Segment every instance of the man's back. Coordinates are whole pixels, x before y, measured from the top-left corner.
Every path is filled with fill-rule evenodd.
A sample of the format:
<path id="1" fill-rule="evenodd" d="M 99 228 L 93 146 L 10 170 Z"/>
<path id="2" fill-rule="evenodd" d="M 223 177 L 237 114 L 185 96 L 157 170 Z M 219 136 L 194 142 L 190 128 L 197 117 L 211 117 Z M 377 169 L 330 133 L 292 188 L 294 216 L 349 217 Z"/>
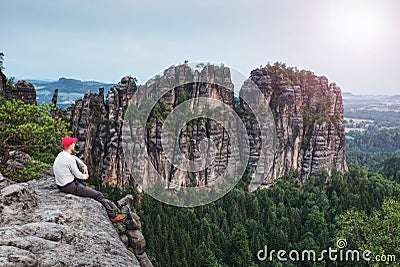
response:
<path id="1" fill-rule="evenodd" d="M 55 175 L 56 184 L 60 186 L 64 186 L 69 183 L 73 181 L 74 181 L 75 177 L 79 179 L 86 179 L 86 176 L 82 173 L 79 170 L 77 166 L 77 158 L 69 153 L 65 151 L 61 151 L 58 155 L 55 160 L 53 166 L 54 175 Z"/>

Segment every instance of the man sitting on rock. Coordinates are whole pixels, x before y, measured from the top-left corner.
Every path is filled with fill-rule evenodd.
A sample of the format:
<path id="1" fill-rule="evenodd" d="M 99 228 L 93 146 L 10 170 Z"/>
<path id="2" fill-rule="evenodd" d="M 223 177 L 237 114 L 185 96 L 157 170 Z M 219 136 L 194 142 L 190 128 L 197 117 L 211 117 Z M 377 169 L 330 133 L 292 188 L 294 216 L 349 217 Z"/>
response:
<path id="1" fill-rule="evenodd" d="M 101 192 L 92 189 L 85 186 L 81 181 L 89 178 L 87 167 L 80 159 L 72 154 L 75 150 L 75 143 L 79 140 L 76 138 L 67 137 L 62 139 L 62 143 L 63 151 L 59 153 L 54 162 L 53 167 L 56 183 L 59 189 L 63 192 L 79 196 L 92 198 L 103 204 L 112 223 L 123 221 L 127 215 L 121 214 L 115 214 L 113 210 Z M 79 170 L 78 165 L 83 171 L 83 173 Z"/>

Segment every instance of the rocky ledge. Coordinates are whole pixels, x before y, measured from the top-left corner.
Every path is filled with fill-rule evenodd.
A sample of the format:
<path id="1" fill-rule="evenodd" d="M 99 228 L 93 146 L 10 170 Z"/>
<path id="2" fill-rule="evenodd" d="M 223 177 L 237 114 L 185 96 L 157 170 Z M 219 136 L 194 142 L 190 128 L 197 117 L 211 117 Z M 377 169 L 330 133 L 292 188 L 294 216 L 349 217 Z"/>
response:
<path id="1" fill-rule="evenodd" d="M 145 242 L 140 230 L 140 221 L 136 214 L 130 212 L 129 203 L 129 197 L 117 203 L 124 206 L 119 208 L 128 212 L 128 218 L 125 223 L 117 226 L 118 231 L 109 220 L 103 207 L 94 200 L 61 193 L 55 185 L 54 177 L 46 176 L 42 179 L 23 183 L 13 184 L 7 181 L 0 173 L 0 266 L 136 266 L 152 266 L 144 250 Z M 127 248 L 128 245 L 132 251 Z"/>

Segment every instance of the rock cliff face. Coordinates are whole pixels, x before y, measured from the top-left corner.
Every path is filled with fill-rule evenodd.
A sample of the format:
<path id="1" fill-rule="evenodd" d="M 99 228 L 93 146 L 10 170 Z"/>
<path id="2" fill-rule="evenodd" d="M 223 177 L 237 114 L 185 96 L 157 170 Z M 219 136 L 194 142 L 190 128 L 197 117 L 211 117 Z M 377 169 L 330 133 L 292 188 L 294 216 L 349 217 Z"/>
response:
<path id="1" fill-rule="evenodd" d="M 136 214 L 130 212 L 128 200 L 124 198 L 119 204 L 123 210 L 128 213 L 128 218 L 124 224 L 120 224 L 118 231 L 114 228 L 101 204 L 92 199 L 61 193 L 56 186 L 53 177 L 48 176 L 40 180 L 34 180 L 27 183 L 11 184 L 0 173 L 0 266 L 24 266 L 152 266 L 144 251 L 145 243 L 143 236 L 140 231 L 140 221 Z M 123 244 L 133 249 L 137 257 Z"/>
<path id="2" fill-rule="evenodd" d="M 146 142 L 148 154 L 143 150 L 135 151 L 134 163 L 131 168 L 134 176 L 143 175 L 135 172 L 143 167 L 144 157 L 148 157 L 159 173 L 166 182 L 166 186 L 169 187 L 168 181 L 174 186 L 179 185 L 192 185 L 201 186 L 211 183 L 224 173 L 227 166 L 228 158 L 232 154 L 230 140 L 227 133 L 219 123 L 212 119 L 204 118 L 189 120 L 179 133 L 179 139 L 174 142 L 166 142 L 162 147 L 161 138 L 163 132 L 162 128 L 168 114 L 186 100 L 203 97 L 217 100 L 233 108 L 234 98 L 233 85 L 230 79 L 230 68 L 209 65 L 200 70 L 192 70 L 188 65 L 184 64 L 176 67 L 171 67 L 164 71 L 163 75 L 149 81 L 139 88 L 143 94 L 135 98 L 140 111 L 142 108 L 142 104 L 152 97 L 151 93 L 165 90 L 165 94 L 159 99 L 159 104 L 154 107 L 147 123 L 147 138 Z M 173 157 L 167 158 L 165 150 L 171 150 L 178 145 L 184 157 L 193 161 L 183 168 L 175 168 L 170 161 L 182 162 Z M 201 156 L 202 151 L 209 155 L 215 143 L 215 156 L 213 161 Z M 201 103 L 197 102 L 190 105 L 190 110 L 201 109 Z M 153 181 L 158 178 L 147 172 L 148 178 Z M 189 168 L 195 171 L 188 171 L 184 168 Z M 134 146 L 139 147 L 139 143 Z"/>
<path id="3" fill-rule="evenodd" d="M 268 173 L 265 184 L 271 184 L 277 179 L 293 171 L 297 171 L 302 181 L 308 179 L 311 174 L 318 174 L 322 167 L 330 172 L 334 168 L 343 171 L 347 170 L 345 151 L 345 136 L 343 116 L 344 110 L 340 88 L 334 83 L 329 84 L 326 77 L 319 77 L 308 71 L 299 71 L 279 66 L 271 66 L 260 69 L 256 69 L 251 72 L 251 78 L 261 90 L 270 106 L 275 117 L 276 135 L 276 151 L 273 165 Z M 256 131 L 250 131 L 255 141 L 255 148 L 259 140 Z M 249 164 L 254 167 L 255 160 Z M 248 125 L 249 130 L 254 126 Z"/>
<path id="4" fill-rule="evenodd" d="M 36 91 L 33 85 L 30 83 L 26 81 L 21 80 L 16 83 L 14 87 L 9 87 L 5 86 L 3 93 L 3 94 L 7 99 L 11 100 L 15 99 L 16 100 L 21 100 L 26 103 L 29 104 L 37 104 L 36 97 Z"/>
<path id="5" fill-rule="evenodd" d="M 161 136 L 163 121 L 168 113 L 186 100 L 202 96 L 218 100 L 233 108 L 234 102 L 234 94 L 225 88 L 233 88 L 229 68 L 209 66 L 199 69 L 191 69 L 186 63 L 166 70 L 160 75 L 140 87 L 141 95 L 137 94 L 136 85 L 132 78 L 126 77 L 116 86 L 111 89 L 105 101 L 101 89 L 98 95 L 88 92 L 82 100 L 78 100 L 71 112 L 72 130 L 79 140 L 78 147 L 81 156 L 95 172 L 101 175 L 103 182 L 118 186 L 135 185 L 135 178 L 140 173 L 134 171 L 143 169 L 144 148 L 138 152 L 130 174 L 125 164 L 121 138 L 123 115 L 129 101 L 133 96 L 139 106 L 152 97 L 151 93 L 168 88 L 174 89 L 166 92 L 160 100 L 161 104 L 152 111 L 152 118 L 148 121 L 146 146 L 152 163 L 165 180 L 178 185 L 195 185 L 200 186 L 214 181 L 215 177 L 225 170 L 228 158 L 231 154 L 229 138 L 221 126 L 210 119 L 199 119 L 189 122 L 181 131 L 179 139 L 180 150 L 189 159 L 194 160 L 194 168 L 205 164 L 199 155 L 202 149 L 210 149 L 207 145 L 202 148 L 200 144 L 205 137 L 217 144 L 217 156 L 206 170 L 195 172 L 187 172 L 173 167 L 166 158 L 161 145 Z M 319 77 L 310 72 L 289 70 L 284 68 L 271 66 L 252 71 L 251 78 L 262 92 L 274 115 L 276 130 L 276 150 L 272 166 L 265 172 L 267 176 L 263 185 L 272 184 L 277 179 L 293 171 L 298 172 L 302 181 L 306 180 L 313 174 L 317 174 L 322 167 L 330 172 L 334 168 L 344 172 L 347 168 L 345 158 L 345 140 L 341 91 L 334 83 L 329 84 L 325 77 Z M 257 126 L 251 117 L 243 119 L 250 137 L 250 172 L 253 173 L 258 160 L 258 152 L 261 140 Z M 205 80 L 209 83 L 200 82 Z"/>
<path id="6" fill-rule="evenodd" d="M 72 130 L 79 141 L 77 147 L 80 156 L 94 172 L 98 173 L 106 183 L 123 187 L 127 185 L 136 185 L 135 178 L 135 172 L 130 173 L 125 164 L 125 159 L 122 147 L 122 125 L 123 113 L 127 106 L 129 101 L 136 92 L 136 85 L 132 78 L 124 77 L 119 84 L 110 90 L 105 101 L 101 89 L 99 94 L 87 93 L 82 100 L 78 100 L 70 112 Z M 149 156 L 154 163 L 167 180 L 175 184 L 185 184 L 194 183 L 199 186 L 212 181 L 215 176 L 213 172 L 223 172 L 228 152 L 228 141 L 224 136 L 224 132 L 220 126 L 211 120 L 202 119 L 191 123 L 182 134 L 181 142 L 183 145 L 182 149 L 188 158 L 195 159 L 196 164 L 202 164 L 199 154 L 200 146 L 193 143 L 199 142 L 206 136 L 220 144 L 218 155 L 212 164 L 211 168 L 190 174 L 174 169 L 163 154 L 160 146 L 161 130 L 162 123 L 156 119 L 152 121 L 147 140 Z M 220 100 L 229 105 L 233 105 L 234 98 L 232 93 L 221 86 L 211 87 L 213 82 L 232 88 L 229 69 L 224 67 L 217 71 L 221 77 L 215 77 L 215 71 L 213 66 L 194 72 L 187 64 L 176 67 L 172 67 L 165 71 L 164 76 L 150 81 L 141 87 L 142 92 L 149 92 L 156 91 L 162 88 L 175 88 L 160 99 L 166 110 L 172 110 L 183 101 L 195 97 L 209 97 Z M 133 170 L 143 168 L 140 157 L 147 156 L 140 152 L 135 162 L 139 165 L 133 168 Z M 188 81 L 193 82 L 193 86 L 186 87 L 178 85 Z M 142 103 L 152 96 L 148 95 L 138 101 Z M 206 79 L 210 82 L 208 84 L 194 82 Z"/>
<path id="7" fill-rule="evenodd" d="M 121 187 L 134 183 L 126 169 L 122 146 L 121 134 L 123 113 L 127 105 L 129 100 L 136 90 L 136 85 L 132 77 L 124 77 L 118 85 L 111 88 L 105 100 L 104 97 L 104 88 L 100 88 L 98 95 L 91 92 L 86 93 L 83 99 L 76 101 L 75 105 L 68 111 L 71 122 L 71 127 L 74 134 L 78 139 L 77 150 L 79 151 L 79 155 L 88 165 L 93 174 L 99 175 L 104 182 Z"/>

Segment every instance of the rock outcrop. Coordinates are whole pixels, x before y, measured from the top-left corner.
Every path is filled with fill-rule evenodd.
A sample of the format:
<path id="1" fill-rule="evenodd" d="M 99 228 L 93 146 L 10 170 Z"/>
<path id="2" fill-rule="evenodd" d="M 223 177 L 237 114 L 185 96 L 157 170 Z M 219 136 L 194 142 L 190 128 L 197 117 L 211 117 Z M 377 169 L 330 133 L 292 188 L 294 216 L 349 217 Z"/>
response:
<path id="1" fill-rule="evenodd" d="M 61 193 L 55 185 L 54 178 L 48 175 L 44 178 L 23 183 L 11 184 L 0 174 L 0 266 L 7 266 L 141 266 L 152 266 L 144 251 L 145 242 L 140 230 L 140 221 L 136 214 L 130 212 L 129 203 L 123 201 L 120 205 L 128 214 L 128 218 L 118 231 L 114 228 L 101 204 L 92 199 Z M 132 252 L 123 243 L 127 244 L 137 253 L 140 263 Z M 121 241 L 119 234 L 125 242 Z"/>
<path id="2" fill-rule="evenodd" d="M 135 212 L 132 212 L 131 207 L 133 207 L 134 199 L 132 195 L 128 195 L 117 202 L 117 209 L 126 214 L 127 214 L 127 218 L 123 224 L 119 224 L 117 228 L 120 238 L 127 248 L 134 251 L 136 257 L 139 261 L 142 267 L 153 267 L 153 266 L 147 255 L 145 251 L 146 241 L 141 231 L 142 229 L 140 218 Z"/>
<path id="3" fill-rule="evenodd" d="M 90 92 L 86 93 L 83 99 L 77 100 L 73 108 L 68 111 L 71 122 L 71 128 L 74 134 L 78 139 L 77 151 L 79 151 L 79 155 L 89 167 L 91 173 L 100 177 L 104 183 L 116 186 L 123 187 L 135 184 L 126 168 L 122 145 L 122 133 L 121 135 L 123 114 L 131 97 L 137 91 L 135 80 L 131 77 L 124 77 L 117 86 L 111 87 L 105 100 L 104 97 L 104 88 L 100 88 L 98 94 Z"/>
<path id="4" fill-rule="evenodd" d="M 162 76 L 150 80 L 139 88 L 142 94 L 135 96 L 136 106 L 141 110 L 145 102 L 161 91 L 165 92 L 153 109 L 147 124 L 147 150 L 140 149 L 140 140 L 131 147 L 138 147 L 137 151 L 132 151 L 134 155 L 132 159 L 133 164 L 130 168 L 134 177 L 143 175 L 142 169 L 147 157 L 166 183 L 166 187 L 176 187 L 176 185 L 188 185 L 203 186 L 213 182 L 225 172 L 229 158 L 237 151 L 231 151 L 231 140 L 221 124 L 210 118 L 201 118 L 189 120 L 179 133 L 179 140 L 165 142 L 164 147 L 161 142 L 161 135 L 165 133 L 162 128 L 168 114 L 186 100 L 197 98 L 204 98 L 217 100 L 232 108 L 234 101 L 233 84 L 230 77 L 230 69 L 222 66 L 207 65 L 200 70 L 194 70 L 186 64 L 174 67 L 167 68 Z M 166 155 L 166 150 L 173 151 L 175 146 L 179 146 L 180 153 L 187 159 L 191 160 L 186 169 L 174 167 L 170 162 L 176 160 L 175 164 L 182 161 Z M 191 103 L 188 114 L 196 109 L 200 110 L 204 108 L 200 102 Z M 156 181 L 159 177 L 147 171 L 147 180 Z M 206 155 L 216 154 L 213 160 L 201 156 Z M 229 125 L 231 129 L 236 130 L 236 125 Z M 130 129 L 130 132 L 134 132 L 138 129 Z M 226 124 L 235 123 L 227 120 Z"/>
<path id="5" fill-rule="evenodd" d="M 199 166 L 204 163 L 199 155 L 202 149 L 209 150 L 210 146 L 201 148 L 200 142 L 206 137 L 217 145 L 216 157 L 209 167 L 200 172 L 189 172 L 174 168 L 166 158 L 161 145 L 161 129 L 166 115 L 184 101 L 193 98 L 202 96 L 218 100 L 233 108 L 234 102 L 234 94 L 225 88 L 232 88 L 231 74 L 229 68 L 206 65 L 199 69 L 192 69 L 186 63 L 166 70 L 140 87 L 140 96 L 138 95 L 136 85 L 132 78 L 126 77 L 116 86 L 111 89 L 105 101 L 103 90 L 96 94 L 88 92 L 82 100 L 78 100 L 71 112 L 72 130 L 79 140 L 78 147 L 80 155 L 105 183 L 122 187 L 129 185 L 133 186 L 137 183 L 136 179 L 143 171 L 143 158 L 147 156 L 165 180 L 177 185 L 195 185 L 200 186 L 214 181 L 216 176 L 225 170 L 228 158 L 235 151 L 230 151 L 230 141 L 222 127 L 211 119 L 199 119 L 189 122 L 180 134 L 180 149 L 185 156 Z M 266 171 L 265 185 L 273 184 L 275 180 L 292 172 L 297 172 L 303 182 L 313 174 L 317 174 L 323 168 L 330 171 L 334 168 L 344 172 L 347 168 L 345 158 L 345 139 L 343 117 L 343 106 L 340 88 L 333 83 L 329 84 L 325 77 L 319 77 L 308 71 L 295 71 L 272 66 L 252 71 L 250 78 L 262 92 L 274 115 L 276 130 L 276 146 L 273 164 Z M 148 123 L 147 132 L 146 149 L 142 148 L 136 154 L 135 164 L 127 169 L 121 141 L 123 116 L 130 99 L 134 97 L 138 106 L 151 99 L 152 93 L 166 88 L 174 88 L 164 94 L 160 100 L 163 104 L 155 108 Z M 251 116 L 242 118 L 246 124 L 247 130 L 250 135 L 250 173 L 254 173 L 259 157 L 260 138 L 258 126 Z M 205 80 L 209 83 L 200 82 Z"/>
<path id="6" fill-rule="evenodd" d="M 133 79 L 129 77 L 124 77 L 119 84 L 110 90 L 105 101 L 102 88 L 98 94 L 88 92 L 82 100 L 78 100 L 70 112 L 72 131 L 79 141 L 77 147 L 80 156 L 94 172 L 100 175 L 103 182 L 113 185 L 124 187 L 128 185 L 134 186 L 138 183 L 135 181 L 136 173 L 129 170 L 143 168 L 143 163 L 140 159 L 147 156 L 141 150 L 134 162 L 139 165 L 129 169 L 126 165 L 122 145 L 122 125 L 123 114 L 130 100 L 136 92 L 136 85 Z M 191 123 L 183 133 L 180 141 L 183 145 L 182 149 L 187 157 L 194 159 L 195 163 L 199 165 L 203 164 L 199 155 L 200 141 L 206 136 L 218 144 L 217 156 L 209 168 L 202 171 L 191 173 L 183 172 L 176 168 L 173 168 L 163 153 L 160 145 L 161 129 L 162 124 L 156 120 L 151 121 L 152 129 L 149 133 L 148 150 L 152 152 L 148 155 L 166 179 L 175 184 L 189 184 L 203 185 L 213 181 L 218 173 L 222 173 L 225 169 L 229 151 L 229 141 L 226 133 L 219 124 L 211 120 L 201 119 Z M 151 97 L 150 92 L 165 88 L 175 89 L 168 92 L 162 97 L 163 107 L 167 110 L 171 110 L 185 100 L 196 97 L 208 97 L 219 100 L 228 105 L 233 106 L 234 99 L 233 92 L 223 87 L 234 88 L 230 78 L 229 68 L 217 67 L 211 65 L 204 68 L 201 72 L 192 70 L 187 64 L 170 68 L 164 72 L 164 76 L 156 78 L 141 86 L 140 90 L 150 93 L 139 99 L 139 106 Z M 182 86 L 182 84 L 192 82 L 191 86 Z M 212 86 L 213 83 L 222 85 L 224 86 Z M 200 83 L 206 79 L 209 83 Z"/>
<path id="7" fill-rule="evenodd" d="M 27 104 L 32 104 L 37 105 L 36 96 L 36 91 L 34 86 L 29 82 L 23 80 L 19 80 L 13 87 L 6 86 L 4 91 L 3 93 L 5 97 L 9 100 L 21 100 Z"/>
<path id="8" fill-rule="evenodd" d="M 299 71 L 280 66 L 273 66 L 252 70 L 251 78 L 261 90 L 270 106 L 275 117 L 276 135 L 276 151 L 273 165 L 269 171 L 265 181 L 267 185 L 272 183 L 277 179 L 288 174 L 293 171 L 298 172 L 302 181 L 306 180 L 313 174 L 318 174 L 322 168 L 330 172 L 334 168 L 340 171 L 347 171 L 345 151 L 345 136 L 343 116 L 344 110 L 340 88 L 334 83 L 329 84 L 327 78 L 323 76 L 319 77 L 308 71 Z M 253 149 L 259 146 L 259 139 L 255 131 L 250 130 L 254 143 Z M 257 160 L 250 162 L 250 166 L 254 166 Z M 247 124 L 249 130 L 255 126 Z"/>

